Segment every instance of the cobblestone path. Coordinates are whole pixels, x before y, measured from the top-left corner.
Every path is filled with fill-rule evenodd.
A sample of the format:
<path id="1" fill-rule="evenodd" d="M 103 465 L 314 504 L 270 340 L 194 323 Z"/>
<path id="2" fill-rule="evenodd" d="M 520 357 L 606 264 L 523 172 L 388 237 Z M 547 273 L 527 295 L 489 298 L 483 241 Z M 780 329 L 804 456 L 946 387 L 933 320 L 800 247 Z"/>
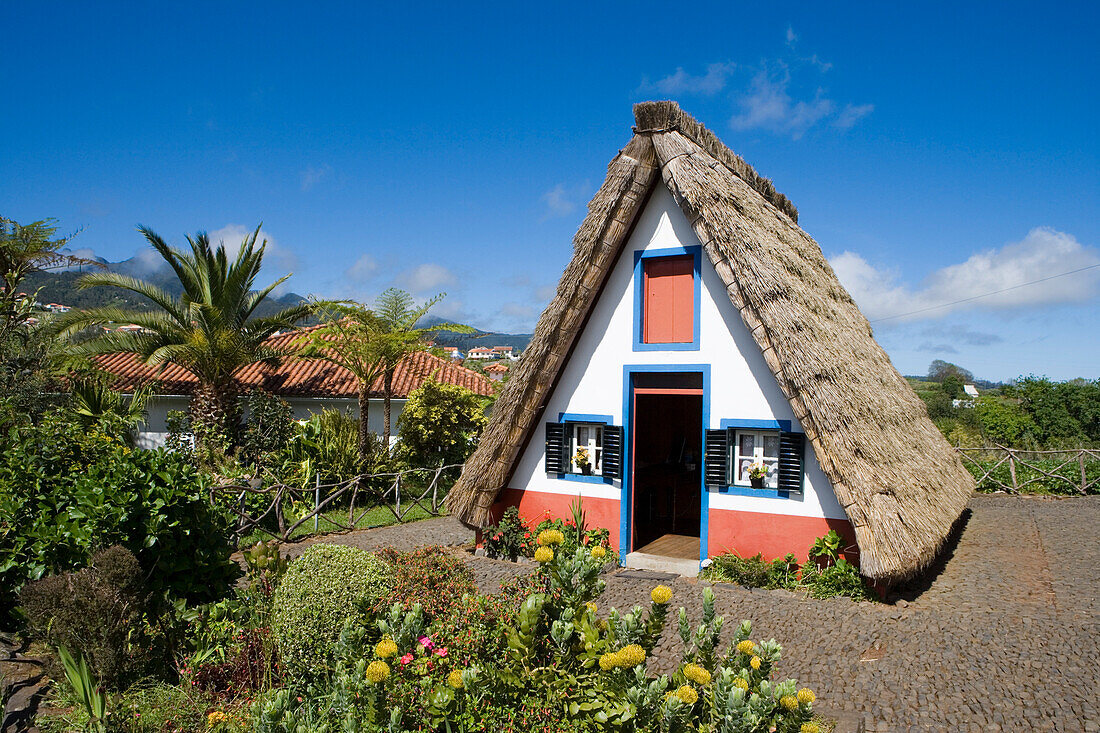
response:
<path id="1" fill-rule="evenodd" d="M 838 731 L 1100 731 L 1100 595 L 1095 584 L 1100 566 L 1100 497 L 1056 499 L 975 496 L 961 534 L 938 568 L 922 585 L 899 589 L 889 603 L 855 603 L 845 599 L 813 602 L 783 591 L 759 591 L 723 584 L 714 585 L 718 612 L 726 617 L 727 638 L 743 618 L 753 622 L 753 638 L 776 638 L 785 649 L 778 675 L 794 677 L 817 691 L 819 711 L 838 720 Z M 452 520 L 441 519 L 393 528 L 386 541 L 354 540 L 362 546 L 463 543 L 472 537 Z M 599 603 L 602 610 L 648 603 L 648 592 L 658 581 L 620 573 L 607 576 L 608 586 Z M 483 592 L 495 592 L 504 578 L 531 571 L 531 567 L 470 556 L 469 561 Z M 673 607 L 684 605 L 695 623 L 701 612 L 702 580 L 661 581 L 674 587 Z M 669 672 L 679 658 L 680 642 L 672 624 L 655 653 L 655 668 Z"/>

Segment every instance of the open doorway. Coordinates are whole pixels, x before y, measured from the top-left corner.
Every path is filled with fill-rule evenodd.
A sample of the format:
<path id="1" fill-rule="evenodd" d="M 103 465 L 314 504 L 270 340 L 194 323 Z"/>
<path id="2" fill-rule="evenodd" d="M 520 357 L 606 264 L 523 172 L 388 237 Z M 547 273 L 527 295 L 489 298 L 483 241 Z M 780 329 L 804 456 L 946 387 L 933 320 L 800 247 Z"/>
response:
<path id="1" fill-rule="evenodd" d="M 633 427 L 633 547 L 636 552 L 688 559 L 699 557 L 701 516 L 702 415 L 703 403 L 701 374 L 672 374 L 650 375 L 636 375 L 634 394 Z"/>

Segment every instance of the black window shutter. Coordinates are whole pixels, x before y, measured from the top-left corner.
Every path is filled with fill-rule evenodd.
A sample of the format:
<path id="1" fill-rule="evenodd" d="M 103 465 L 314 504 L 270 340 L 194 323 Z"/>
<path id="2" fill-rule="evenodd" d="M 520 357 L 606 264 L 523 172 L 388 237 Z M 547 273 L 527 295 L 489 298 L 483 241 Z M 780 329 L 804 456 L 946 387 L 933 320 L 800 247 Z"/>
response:
<path id="1" fill-rule="evenodd" d="M 707 429 L 705 434 L 704 472 L 706 487 L 725 487 L 729 485 L 729 452 L 730 442 L 728 429 L 721 429 L 715 430 Z"/>
<path id="2" fill-rule="evenodd" d="M 568 472 L 568 464 L 566 460 L 566 425 L 562 423 L 547 422 L 545 426 L 545 466 L 547 474 L 563 474 Z"/>
<path id="3" fill-rule="evenodd" d="M 622 426 L 606 425 L 603 429 L 603 438 L 602 449 L 603 453 L 602 464 L 602 476 L 621 480 L 623 467 L 623 452 L 624 432 Z"/>
<path id="4" fill-rule="evenodd" d="M 778 479 L 778 489 L 782 491 L 798 493 L 802 492 L 804 443 L 804 435 L 800 433 L 780 432 Z"/>

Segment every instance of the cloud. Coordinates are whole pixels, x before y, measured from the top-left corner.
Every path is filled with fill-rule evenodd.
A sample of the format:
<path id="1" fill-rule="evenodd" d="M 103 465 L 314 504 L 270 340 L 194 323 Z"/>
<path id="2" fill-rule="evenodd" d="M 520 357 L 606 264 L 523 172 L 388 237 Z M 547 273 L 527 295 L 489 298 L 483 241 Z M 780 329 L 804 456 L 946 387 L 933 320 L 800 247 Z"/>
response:
<path id="1" fill-rule="evenodd" d="M 333 169 L 330 165 L 326 164 L 318 167 L 311 166 L 300 172 L 300 185 L 301 191 L 306 192 L 311 190 L 324 179 L 331 175 Z"/>
<path id="2" fill-rule="evenodd" d="M 848 251 L 829 259 L 836 274 L 870 320 L 888 319 L 899 322 L 940 318 L 950 313 L 976 309 L 1005 310 L 1084 302 L 1096 297 L 1100 289 L 1100 268 L 1064 277 L 1035 282 L 1085 267 L 1100 265 L 1100 250 L 1083 245 L 1071 235 L 1046 227 L 1038 227 L 1031 230 L 1023 240 L 974 254 L 964 262 L 942 268 L 932 273 L 916 289 L 898 282 L 897 271 L 876 268 L 856 253 Z"/>
<path id="3" fill-rule="evenodd" d="M 1005 341 L 1003 337 L 997 334 L 976 331 L 963 324 L 958 324 L 947 326 L 937 324 L 924 327 L 920 332 L 921 336 L 932 338 L 949 338 L 952 343 L 968 346 L 987 346 Z"/>
<path id="4" fill-rule="evenodd" d="M 266 241 L 264 259 L 267 266 L 274 265 L 275 269 L 279 271 L 277 277 L 281 277 L 295 270 L 300 264 L 298 257 L 293 251 L 283 246 L 265 230 L 261 229 L 257 238 L 257 245 Z M 229 224 L 208 234 L 213 247 L 223 243 L 228 253 L 235 255 L 245 237 L 250 236 L 254 230 L 239 224 Z M 160 257 L 153 252 L 154 256 Z"/>
<path id="5" fill-rule="evenodd" d="M 415 295 L 433 294 L 443 287 L 455 284 L 459 281 L 454 273 L 444 266 L 433 263 L 425 263 L 402 273 L 397 277 L 397 281 L 400 286 Z"/>
<path id="6" fill-rule="evenodd" d="M 542 221 L 553 218 L 568 216 L 575 210 L 586 195 L 590 188 L 588 181 L 580 185 L 568 187 L 564 184 L 560 183 L 542 195 L 541 200 L 545 205 L 546 209 L 542 217 Z"/>
<path id="7" fill-rule="evenodd" d="M 369 254 L 362 254 L 356 261 L 346 272 L 348 278 L 355 282 L 362 283 L 371 280 L 377 273 L 379 266 L 374 257 Z"/>
<path id="8" fill-rule="evenodd" d="M 726 85 L 728 78 L 735 72 L 736 64 L 729 62 L 722 63 L 712 63 L 707 66 L 705 75 L 693 75 L 688 73 L 681 67 L 677 67 L 675 72 L 652 83 L 647 80 L 643 80 L 639 91 L 656 91 L 662 94 L 671 96 L 689 94 L 712 95 L 722 90 Z"/>
<path id="9" fill-rule="evenodd" d="M 839 129 L 846 130 L 854 126 L 859 120 L 873 112 L 874 108 L 873 104 L 854 105 L 849 103 L 841 111 L 833 121 L 833 125 Z"/>
<path id="10" fill-rule="evenodd" d="M 960 353 L 953 345 L 945 343 L 937 344 L 926 342 L 917 347 L 917 351 L 933 352 L 943 354 L 949 354 L 954 355 Z"/>
<path id="11" fill-rule="evenodd" d="M 785 36 L 787 45 L 792 46 L 797 42 L 798 36 L 793 29 L 792 25 L 788 25 Z"/>
<path id="12" fill-rule="evenodd" d="M 555 296 L 557 289 L 557 285 L 546 285 L 535 289 L 535 299 L 542 303 L 547 303 Z"/>
<path id="13" fill-rule="evenodd" d="M 791 79 L 789 70 L 784 63 L 776 73 L 766 69 L 760 70 L 754 77 L 747 92 L 739 98 L 740 112 L 731 118 L 730 125 L 737 130 L 760 128 L 777 133 L 790 134 L 794 139 L 798 139 L 817 123 L 833 114 L 836 104 L 824 96 L 823 90 L 818 89 L 811 100 L 794 101 L 788 90 Z"/>

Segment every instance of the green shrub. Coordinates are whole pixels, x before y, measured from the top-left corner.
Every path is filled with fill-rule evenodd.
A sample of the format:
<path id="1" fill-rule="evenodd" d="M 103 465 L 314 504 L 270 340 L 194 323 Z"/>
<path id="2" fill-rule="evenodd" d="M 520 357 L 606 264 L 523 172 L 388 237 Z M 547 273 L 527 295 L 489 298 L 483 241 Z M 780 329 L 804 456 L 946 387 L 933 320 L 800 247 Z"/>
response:
<path id="1" fill-rule="evenodd" d="M 485 414 L 485 399 L 468 389 L 455 385 L 442 384 L 430 379 L 411 392 L 398 420 L 401 457 L 412 467 L 432 467 L 464 462 L 476 445 L 477 438 L 487 422 Z"/>
<path id="2" fill-rule="evenodd" d="M 172 686 L 160 684 L 134 686 L 124 693 L 116 704 L 114 726 L 126 733 L 163 733 L 167 731 L 199 731 L 205 729 L 207 714 L 212 702 L 209 696 L 194 688 L 186 685 Z"/>
<path id="3" fill-rule="evenodd" d="M 878 600 L 877 594 L 860 574 L 858 567 L 841 558 L 834 564 L 821 569 L 809 563 L 803 569 L 802 584 L 812 598 L 824 599 L 839 596 L 849 597 L 855 600 Z"/>
<path id="4" fill-rule="evenodd" d="M 300 678 L 309 678 L 325 672 L 330 668 L 334 649 L 346 620 L 365 620 L 367 616 L 359 601 L 372 607 L 389 593 L 389 566 L 383 559 L 361 549 L 338 545 L 316 544 L 291 563 L 275 594 L 271 627 L 288 675 Z"/>
<path id="5" fill-rule="evenodd" d="M 86 565 L 93 550 L 120 544 L 134 553 L 148 578 L 148 589 L 153 592 L 165 591 L 193 602 L 208 601 L 224 594 L 238 567 L 228 559 L 232 548 L 228 539 L 229 511 L 211 505 L 207 493 L 210 480 L 183 457 L 164 451 L 133 451 L 118 439 L 95 431 L 86 431 L 53 415 L 38 426 L 10 426 L 0 458 L 0 627 L 9 623 L 16 592 L 28 581 Z"/>
<path id="6" fill-rule="evenodd" d="M 439 546 L 427 546 L 405 553 L 388 548 L 378 553 L 390 565 L 389 578 L 391 592 L 381 599 L 377 610 L 388 610 L 395 601 L 407 609 L 416 604 L 420 604 L 429 620 L 445 616 L 464 595 L 476 593 L 477 589 L 472 573 L 465 563 Z"/>
<path id="7" fill-rule="evenodd" d="M 507 559 L 514 562 L 519 556 L 529 554 L 528 549 L 532 543 L 530 531 L 519 516 L 517 507 L 513 506 L 506 508 L 498 524 L 487 527 L 483 533 L 483 542 L 486 553 L 489 557 Z"/>
<path id="8" fill-rule="evenodd" d="M 792 589 L 798 587 L 798 562 L 793 554 L 789 554 L 785 557 L 766 562 L 761 554 L 748 558 L 741 558 L 731 553 L 712 558 L 712 564 L 701 572 L 700 577 L 707 580 L 734 583 L 748 587 L 775 589 L 781 588 Z"/>
<path id="9" fill-rule="evenodd" d="M 116 546 L 94 554 L 91 566 L 78 571 L 52 576 L 27 584 L 20 593 L 21 607 L 27 619 L 27 630 L 32 637 L 44 640 L 53 648 L 64 647 L 75 656 L 82 655 L 96 678 L 109 689 L 118 690 L 147 671 L 151 662 L 142 622 L 147 609 L 147 595 L 143 588 L 141 567 L 131 552 Z"/>

